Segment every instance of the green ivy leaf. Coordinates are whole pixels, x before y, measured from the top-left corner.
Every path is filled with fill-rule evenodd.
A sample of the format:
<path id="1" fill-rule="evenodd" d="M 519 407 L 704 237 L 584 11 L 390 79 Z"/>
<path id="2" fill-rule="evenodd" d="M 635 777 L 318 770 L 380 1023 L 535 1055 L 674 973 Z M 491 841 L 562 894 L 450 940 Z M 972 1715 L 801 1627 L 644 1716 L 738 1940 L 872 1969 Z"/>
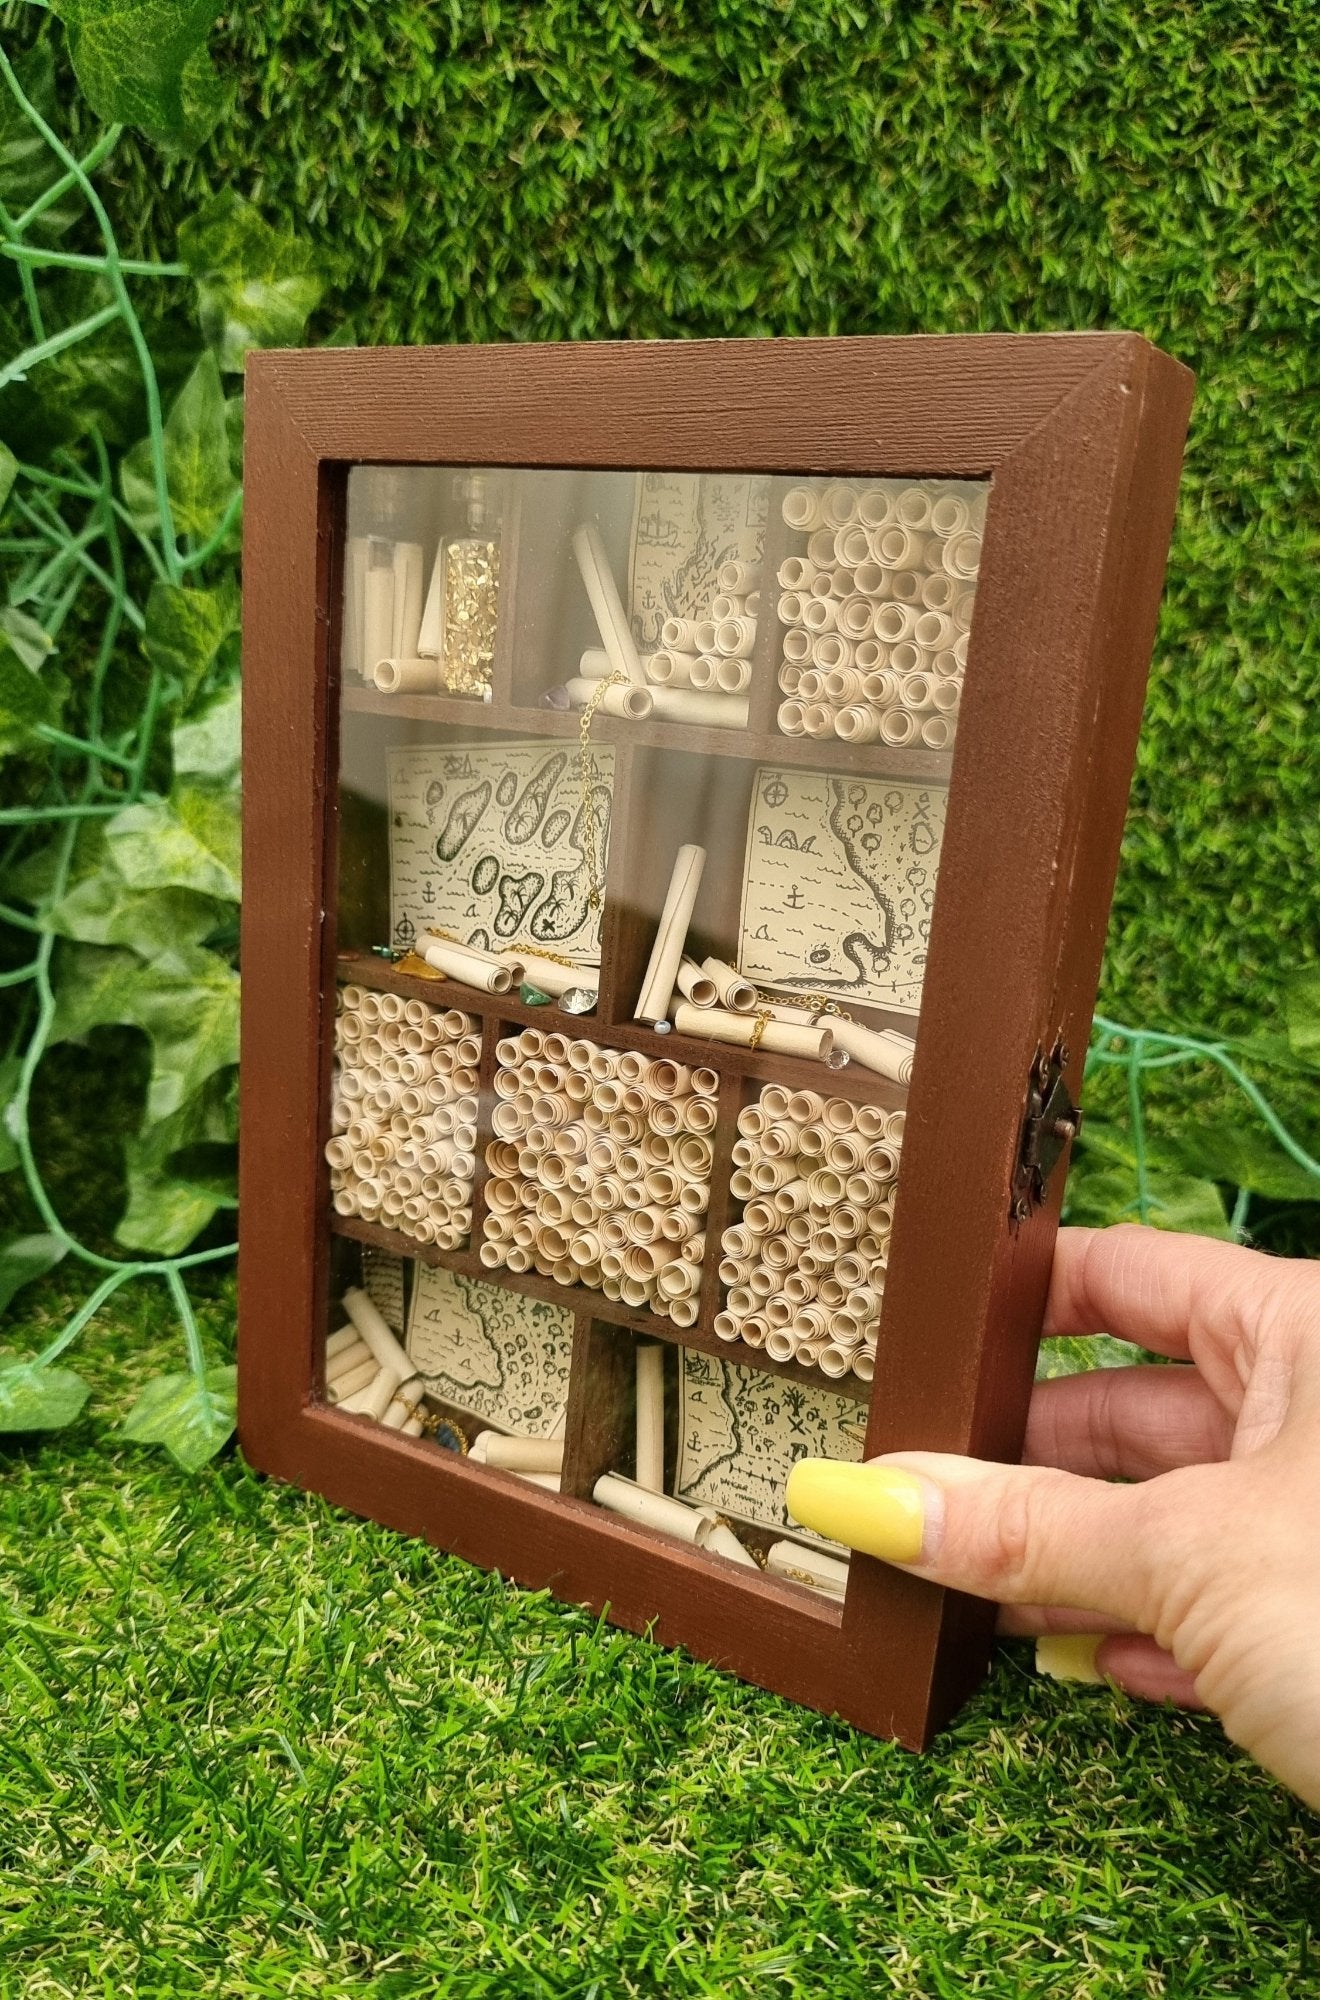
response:
<path id="1" fill-rule="evenodd" d="M 1289 1045 L 1294 1054 L 1310 1062 L 1320 1063 L 1320 966 L 1313 965 L 1294 975 L 1286 982 L 1283 997 L 1283 1009 Z"/>
<path id="2" fill-rule="evenodd" d="M 0 441 L 0 511 L 2 511 L 12 490 L 18 469 L 18 459 L 12 450 L 4 443 Z"/>
<path id="3" fill-rule="evenodd" d="M 29 746 L 38 739 L 36 733 L 41 725 L 54 725 L 58 720 L 61 706 L 60 685 L 56 677 L 39 678 L 23 661 L 7 633 L 0 631 L 0 755 L 9 754 Z"/>
<path id="4" fill-rule="evenodd" d="M 1209 1179 L 1157 1169 L 1147 1173 L 1148 1221 L 1154 1227 L 1227 1239 L 1233 1234 L 1218 1187 Z M 1070 1172 L 1067 1191 L 1067 1220 L 1071 1224 L 1104 1228 L 1116 1222 L 1140 1220 L 1136 1175 L 1125 1166 L 1089 1167 L 1084 1158 L 1078 1158 Z"/>
<path id="5" fill-rule="evenodd" d="M 55 649 L 54 642 L 41 623 L 11 604 L 0 609 L 0 630 L 7 638 L 23 664 L 33 673 L 39 672 Z"/>
<path id="6" fill-rule="evenodd" d="M 234 1208 L 238 1207 L 237 1164 L 237 1147 L 232 1143 L 199 1141 L 171 1153 L 166 1162 L 168 1171 L 181 1183 L 193 1188 L 213 1201 L 217 1207 Z"/>
<path id="7" fill-rule="evenodd" d="M 1294 1202 L 1320 1202 L 1320 1176 L 1311 1174 L 1283 1152 L 1266 1131 L 1253 1125 L 1240 1126 L 1226 1120 L 1195 1123 L 1178 1127 L 1175 1144 L 1188 1171 L 1242 1188 L 1272 1200 Z"/>
<path id="8" fill-rule="evenodd" d="M 176 725 L 173 732 L 173 757 L 176 779 L 193 778 L 207 784 L 220 785 L 237 783 L 241 761 L 241 688 L 236 680 L 223 690 L 203 709 L 188 720 Z"/>
<path id="9" fill-rule="evenodd" d="M 253 347 L 292 346 L 301 342 L 308 318 L 320 300 L 324 286 L 312 270 L 310 252 L 291 235 L 267 225 L 256 209 L 230 191 L 214 197 L 180 227 L 178 238 L 179 255 L 197 282 L 202 333 L 216 353 L 223 372 L 242 372 L 246 352 Z"/>
<path id="10" fill-rule="evenodd" d="M 142 890 L 132 888 L 110 862 L 74 885 L 43 917 L 47 926 L 58 934 L 88 944 L 127 947 L 143 958 L 152 958 L 174 945 L 199 944 L 223 930 L 230 915 L 229 903 L 178 888 Z"/>
<path id="11" fill-rule="evenodd" d="M 237 1073 L 233 1069 L 217 1073 L 170 1117 L 152 1123 L 125 1145 L 128 1197 L 125 1212 L 115 1232 L 117 1242 L 127 1248 L 168 1256 L 182 1253 L 221 1208 L 231 1206 L 223 1174 L 214 1174 L 209 1182 L 190 1170 L 209 1156 L 214 1165 L 234 1157 L 237 1126 Z"/>
<path id="12" fill-rule="evenodd" d="M 62 176 L 62 164 L 8 90 L 0 92 L 0 202 L 15 218 Z M 53 47 L 47 41 L 15 58 L 13 66 L 24 93 L 47 122 L 59 125 L 59 107 Z M 41 216 L 31 229 L 49 241 L 64 233 L 78 217 L 77 198 L 68 193 Z"/>
<path id="13" fill-rule="evenodd" d="M 238 674 L 241 609 L 238 588 L 234 579 L 228 578 L 214 589 L 188 589 L 157 580 L 148 597 L 143 647 L 149 661 L 162 673 L 164 699 L 186 709 L 209 678 L 227 682 Z"/>
<path id="14" fill-rule="evenodd" d="M 0 1313 L 5 1310 L 18 1290 L 50 1270 L 65 1256 L 68 1248 L 67 1238 L 50 1234 L 36 1234 L 11 1240 L 0 1247 Z"/>
<path id="15" fill-rule="evenodd" d="M 148 1383 L 120 1427 L 120 1435 L 134 1442 L 162 1444 L 182 1470 L 196 1472 L 224 1446 L 236 1425 L 236 1368 L 229 1364 L 207 1369 L 204 1390 L 191 1372 L 161 1377 Z"/>
<path id="16" fill-rule="evenodd" d="M 164 456 L 167 485 L 176 534 L 205 539 L 215 530 L 239 487 L 230 470 L 224 396 L 215 355 L 206 353 L 197 364 L 174 401 L 164 426 Z M 122 497 L 136 525 L 146 534 L 158 533 L 160 525 L 149 440 L 143 439 L 124 455 L 121 470 Z"/>
<path id="17" fill-rule="evenodd" d="M 0 1368 L 0 1432 L 8 1433 L 57 1430 L 67 1427 L 80 1415 L 90 1393 L 88 1385 L 74 1372 L 65 1368 L 43 1367 L 30 1362 L 10 1364 Z"/>
<path id="18" fill-rule="evenodd" d="M 113 861 L 126 883 L 138 889 L 182 888 L 226 901 L 238 902 L 240 894 L 241 825 L 239 799 L 233 790 L 220 790 L 186 782 L 176 784 L 168 799 L 148 799 L 119 813 L 107 823 L 106 842 Z"/>
<path id="19" fill-rule="evenodd" d="M 60 986 L 53 1040 L 76 1038 L 97 1025 L 122 1024 L 139 1027 L 150 1037 L 153 1064 L 146 1109 L 149 1123 L 172 1115 L 215 1073 L 238 1062 L 238 975 L 221 957 L 198 946 L 178 946 L 145 961 L 127 952 L 88 951 L 67 967 Z"/>
<path id="20" fill-rule="evenodd" d="M 225 96 L 203 44 L 220 10 L 220 0 L 50 0 L 52 11 L 65 22 L 77 79 L 93 110 L 105 121 L 129 124 L 153 136 L 179 143 L 198 143 L 213 126 Z"/>

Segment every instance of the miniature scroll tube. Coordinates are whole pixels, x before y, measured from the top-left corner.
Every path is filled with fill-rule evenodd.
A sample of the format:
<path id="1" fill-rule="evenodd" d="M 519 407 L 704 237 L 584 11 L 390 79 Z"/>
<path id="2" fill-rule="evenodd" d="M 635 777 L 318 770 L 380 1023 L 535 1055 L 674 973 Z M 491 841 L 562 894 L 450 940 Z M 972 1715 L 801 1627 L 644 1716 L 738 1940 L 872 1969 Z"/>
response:
<path id="1" fill-rule="evenodd" d="M 584 522 L 573 534 L 573 547 L 604 647 L 610 657 L 614 671 L 621 673 L 638 686 L 645 686 L 645 677 L 632 633 L 599 532 L 593 522 Z"/>
<path id="2" fill-rule="evenodd" d="M 754 1011 L 757 998 L 755 988 L 732 967 L 713 955 L 703 961 L 701 970 L 714 985 L 718 999 L 724 1007 L 735 1013 L 746 1013 Z"/>
<path id="3" fill-rule="evenodd" d="M 679 848 L 652 952 L 635 1011 L 635 1019 L 653 1021 L 665 1018 L 668 1014 L 706 857 L 704 848 L 690 843 Z"/>
<path id="4" fill-rule="evenodd" d="M 392 656 L 377 660 L 369 671 L 378 691 L 388 694 L 416 691 L 438 693 L 440 686 L 438 664 L 434 659 L 422 657 Z"/>
<path id="5" fill-rule="evenodd" d="M 618 1475 L 605 1473 L 595 1482 L 592 1498 L 601 1506 L 651 1528 L 700 1547 L 718 1521 L 716 1515 L 708 1509 L 697 1509 L 662 1493 L 652 1492 Z"/>
<path id="6" fill-rule="evenodd" d="M 375 1358 L 378 1367 L 391 1370 L 401 1383 L 409 1383 L 417 1375 L 418 1370 L 368 1294 L 360 1288 L 350 1288 L 343 1296 L 343 1307 Z"/>
<path id="7" fill-rule="evenodd" d="M 681 1034 L 744 1046 L 757 1045 L 772 1053 L 801 1056 L 808 1059 L 823 1060 L 831 1053 L 834 1043 L 833 1027 L 795 1026 L 771 1018 L 757 1034 L 758 1016 L 753 1014 L 737 1014 L 718 1009 L 697 1008 L 681 1002 L 673 1014 L 674 1027 Z"/>
<path id="8" fill-rule="evenodd" d="M 486 1441 L 481 1460 L 492 1467 L 519 1473 L 559 1473 L 562 1469 L 564 1446 L 562 1439 L 532 1439 L 508 1436 L 490 1430 L 480 1434 Z"/>
<path id="9" fill-rule="evenodd" d="M 692 1005 L 704 1008 L 715 1005 L 719 997 L 714 981 L 692 959 L 684 958 L 680 963 L 675 981 L 676 987 Z"/>
<path id="10" fill-rule="evenodd" d="M 518 962 L 504 962 L 476 948 L 459 944 L 425 933 L 419 940 L 419 954 L 426 963 L 445 974 L 479 990 L 494 993 L 508 992 L 516 977 L 522 978 L 523 966 Z"/>
<path id="11" fill-rule="evenodd" d="M 652 714 L 654 696 L 643 674 L 639 685 L 607 686 L 596 705 L 596 711 L 618 716 L 630 720 L 645 720 Z M 565 683 L 565 691 L 569 704 L 574 707 L 586 707 L 600 691 L 600 680 L 574 678 Z"/>
<path id="12" fill-rule="evenodd" d="M 635 1475 L 637 1485 L 659 1495 L 664 1489 L 664 1349 L 659 1343 L 642 1343 L 636 1350 L 636 1420 Z"/>
<path id="13" fill-rule="evenodd" d="M 832 1596 L 843 1598 L 848 1578 L 848 1564 L 822 1552 L 785 1539 L 771 1545 L 767 1553 L 766 1568 L 768 1573 L 805 1583 Z"/>
<path id="14" fill-rule="evenodd" d="M 590 985 L 599 978 L 599 967 L 592 965 L 562 965 L 531 953 L 519 952 L 515 958 L 505 958 L 500 961 L 520 980 L 524 979 L 553 997 L 558 997 L 575 987 Z"/>

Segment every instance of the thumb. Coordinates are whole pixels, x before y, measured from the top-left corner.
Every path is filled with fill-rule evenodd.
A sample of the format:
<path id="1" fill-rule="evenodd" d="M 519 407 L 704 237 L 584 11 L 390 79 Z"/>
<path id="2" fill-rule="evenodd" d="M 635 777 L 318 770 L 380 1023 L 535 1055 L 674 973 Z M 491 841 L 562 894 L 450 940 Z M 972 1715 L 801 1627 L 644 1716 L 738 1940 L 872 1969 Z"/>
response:
<path id="1" fill-rule="evenodd" d="M 1109 1615 L 1150 1630 L 1155 1552 L 1147 1495 L 1141 1486 L 1114 1485 L 1047 1468 L 1021 1467 L 937 1454 L 907 1453 L 861 1464 L 807 1458 L 794 1464 L 785 1493 L 788 1510 L 804 1527 L 941 1584 L 998 1602 L 1062 1605 Z"/>

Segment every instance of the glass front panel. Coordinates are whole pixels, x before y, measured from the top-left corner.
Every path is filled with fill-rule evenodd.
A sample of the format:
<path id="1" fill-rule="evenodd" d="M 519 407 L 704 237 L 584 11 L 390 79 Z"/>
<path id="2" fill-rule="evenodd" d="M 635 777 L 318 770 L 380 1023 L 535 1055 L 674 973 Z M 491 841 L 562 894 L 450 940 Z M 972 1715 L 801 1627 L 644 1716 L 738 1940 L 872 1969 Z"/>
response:
<path id="1" fill-rule="evenodd" d="M 332 1225 L 326 1396 L 345 1410 L 635 1518 L 731 1564 L 760 1564 L 805 1590 L 842 1595 L 846 1557 L 788 1521 L 782 1496 L 789 1466 L 804 1453 L 860 1457 L 870 1388 L 883 1354 L 886 1269 L 987 488 L 939 481 L 364 466 L 350 473 L 342 608 L 338 900 L 339 1002 L 327 1162 Z"/>

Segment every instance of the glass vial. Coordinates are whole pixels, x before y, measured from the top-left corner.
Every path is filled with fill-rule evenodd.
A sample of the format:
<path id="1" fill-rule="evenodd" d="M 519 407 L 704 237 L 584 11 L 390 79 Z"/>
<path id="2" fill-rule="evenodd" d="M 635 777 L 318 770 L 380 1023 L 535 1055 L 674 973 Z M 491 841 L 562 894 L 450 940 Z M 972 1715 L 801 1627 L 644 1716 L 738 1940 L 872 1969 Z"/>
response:
<path id="1" fill-rule="evenodd" d="M 440 679 L 447 691 L 490 698 L 498 607 L 499 547 L 486 476 L 472 471 L 455 480 L 455 494 L 465 507 L 467 532 L 448 541 L 444 551 L 443 627 Z"/>

